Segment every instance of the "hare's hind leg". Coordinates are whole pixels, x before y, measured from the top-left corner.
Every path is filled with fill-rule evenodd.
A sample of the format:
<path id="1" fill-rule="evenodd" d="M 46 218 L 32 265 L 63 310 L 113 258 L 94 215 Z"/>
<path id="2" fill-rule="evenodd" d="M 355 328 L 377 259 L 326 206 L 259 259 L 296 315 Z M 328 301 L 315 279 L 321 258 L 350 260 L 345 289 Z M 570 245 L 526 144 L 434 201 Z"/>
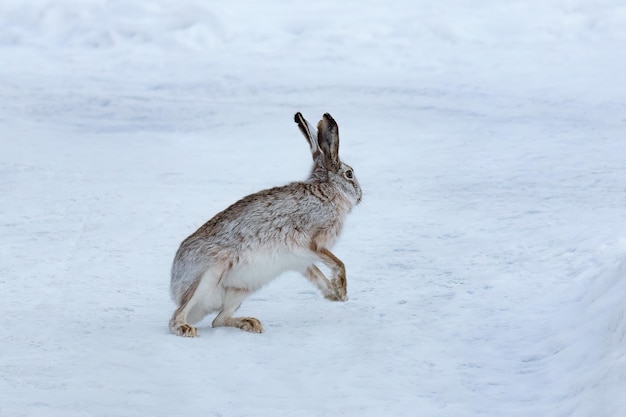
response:
<path id="1" fill-rule="evenodd" d="M 198 302 L 197 297 L 193 297 L 197 294 L 197 288 L 200 284 L 201 278 L 198 278 L 190 288 L 185 293 L 178 308 L 174 312 L 170 320 L 169 325 L 170 333 L 186 337 L 197 337 L 197 329 L 187 323 L 187 317 L 190 311 L 195 307 Z"/>
<path id="2" fill-rule="evenodd" d="M 258 319 L 250 317 L 231 317 L 240 306 L 244 299 L 249 295 L 251 291 L 239 288 L 227 287 L 224 294 L 222 311 L 217 316 L 212 323 L 213 328 L 223 326 L 239 328 L 246 331 L 256 333 L 261 333 L 263 330 L 261 323 Z"/>
<path id="3" fill-rule="evenodd" d="M 217 285 L 219 278 L 222 274 L 214 270 L 210 270 L 199 276 L 183 294 L 181 298 L 179 307 L 174 312 L 169 324 L 170 332 L 177 335 L 187 337 L 198 337 L 197 329 L 189 324 L 189 322 L 196 322 L 200 320 L 205 316 L 199 312 L 205 313 L 205 309 L 204 304 L 211 293 L 217 291 Z M 219 297 L 219 293 L 214 295 Z"/>

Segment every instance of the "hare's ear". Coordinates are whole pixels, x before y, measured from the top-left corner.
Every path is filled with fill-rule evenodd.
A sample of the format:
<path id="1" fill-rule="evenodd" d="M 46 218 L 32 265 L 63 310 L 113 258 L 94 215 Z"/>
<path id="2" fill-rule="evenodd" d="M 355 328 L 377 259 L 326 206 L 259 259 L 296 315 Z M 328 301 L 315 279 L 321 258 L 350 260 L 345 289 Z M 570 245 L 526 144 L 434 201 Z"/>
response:
<path id="1" fill-rule="evenodd" d="M 311 153 L 314 160 L 320 155 L 320 150 L 317 141 L 317 132 L 315 128 L 304 118 L 300 112 L 297 112 L 294 117 L 294 121 L 297 123 L 300 130 L 306 139 L 310 146 Z"/>
<path id="2" fill-rule="evenodd" d="M 339 169 L 341 165 L 339 159 L 338 153 L 339 145 L 339 137 L 338 126 L 337 124 L 330 114 L 326 113 L 318 123 L 317 127 L 318 133 L 318 144 L 325 157 L 325 161 L 328 168 L 335 170 Z"/>

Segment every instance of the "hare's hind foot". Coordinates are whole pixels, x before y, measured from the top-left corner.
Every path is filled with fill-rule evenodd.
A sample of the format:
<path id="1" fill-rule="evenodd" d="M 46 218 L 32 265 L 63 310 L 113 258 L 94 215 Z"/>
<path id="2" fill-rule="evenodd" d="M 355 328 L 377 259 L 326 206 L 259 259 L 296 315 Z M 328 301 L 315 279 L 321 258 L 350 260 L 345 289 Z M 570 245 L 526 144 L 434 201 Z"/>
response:
<path id="1" fill-rule="evenodd" d="M 177 327 L 169 330 L 173 333 L 179 336 L 186 337 L 198 337 L 197 328 L 192 326 L 188 324 L 183 324 Z"/>
<path id="2" fill-rule="evenodd" d="M 174 313 L 169 323 L 169 327 L 170 333 L 180 336 L 185 337 L 198 337 L 197 328 L 192 326 L 187 323 L 187 316 L 185 313 L 185 308 L 179 307 Z"/>
<path id="3" fill-rule="evenodd" d="M 258 319 L 249 317 L 231 317 L 239 307 L 244 299 L 250 294 L 250 291 L 245 289 L 229 287 L 225 289 L 223 301 L 222 311 L 217 315 L 212 324 L 213 327 L 235 327 L 253 333 L 263 333 L 263 327 Z"/>
<path id="4" fill-rule="evenodd" d="M 216 319 L 213 323 L 213 327 L 235 327 L 248 332 L 257 333 L 263 333 L 263 328 L 260 321 L 258 319 L 250 317 L 230 317 L 220 320 Z"/>
<path id="5" fill-rule="evenodd" d="M 242 317 L 240 318 L 231 318 L 234 322 L 235 326 L 245 331 L 256 333 L 263 333 L 263 328 L 260 321 L 258 319 L 250 317 Z"/>
<path id="6" fill-rule="evenodd" d="M 180 336 L 185 337 L 198 337 L 197 328 L 192 326 L 188 324 L 183 320 L 175 314 L 173 318 L 169 321 L 169 327 L 170 333 Z"/>

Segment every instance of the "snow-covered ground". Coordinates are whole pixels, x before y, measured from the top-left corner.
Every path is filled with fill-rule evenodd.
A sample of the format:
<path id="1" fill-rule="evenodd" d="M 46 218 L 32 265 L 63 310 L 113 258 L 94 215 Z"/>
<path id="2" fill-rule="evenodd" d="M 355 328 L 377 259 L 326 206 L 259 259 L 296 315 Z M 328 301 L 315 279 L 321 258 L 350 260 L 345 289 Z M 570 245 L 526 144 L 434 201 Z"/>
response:
<path id="1" fill-rule="evenodd" d="M 445 1 L 234 1 L 230 2 L 111 0 L 3 0 L 0 7 L 0 416 L 546 416 L 617 417 L 626 415 L 626 123 L 626 6 L 621 0 Z M 354 167 L 365 194 L 333 251 L 347 264 L 349 302 L 328 303 L 302 276 L 286 274 L 244 302 L 240 313 L 260 318 L 266 331 L 260 335 L 210 326 L 210 318 L 201 323 L 197 340 L 171 336 L 166 326 L 174 307 L 169 297 L 169 268 L 179 242 L 219 210 L 252 191 L 306 177 L 310 162 L 307 145 L 292 120 L 297 110 L 314 121 L 328 110 L 340 124 L 343 159 Z"/>

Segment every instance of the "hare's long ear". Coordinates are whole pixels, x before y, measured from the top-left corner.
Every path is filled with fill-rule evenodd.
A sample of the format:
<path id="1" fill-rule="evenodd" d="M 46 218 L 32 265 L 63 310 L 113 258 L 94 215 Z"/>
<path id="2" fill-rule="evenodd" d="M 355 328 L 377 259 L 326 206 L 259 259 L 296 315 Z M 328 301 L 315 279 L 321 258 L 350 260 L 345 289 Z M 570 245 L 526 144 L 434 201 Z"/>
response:
<path id="1" fill-rule="evenodd" d="M 338 154 L 339 144 L 339 137 L 338 126 L 337 124 L 330 114 L 326 113 L 318 123 L 317 127 L 318 133 L 318 144 L 321 150 L 324 155 L 327 168 L 335 170 L 339 169 L 341 165 Z"/>
<path id="2" fill-rule="evenodd" d="M 306 139 L 310 146 L 311 153 L 314 160 L 320 155 L 320 150 L 317 141 L 317 132 L 315 128 L 304 118 L 300 112 L 297 112 L 294 117 L 294 121 L 297 123 L 300 130 Z"/>

